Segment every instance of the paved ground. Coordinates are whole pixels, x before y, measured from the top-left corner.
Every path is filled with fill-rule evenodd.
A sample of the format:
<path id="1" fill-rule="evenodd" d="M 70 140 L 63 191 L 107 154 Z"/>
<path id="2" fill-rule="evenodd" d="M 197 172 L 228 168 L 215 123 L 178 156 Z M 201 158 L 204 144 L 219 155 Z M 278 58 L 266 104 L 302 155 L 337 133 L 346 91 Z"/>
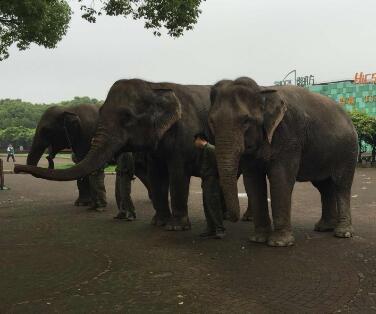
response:
<path id="1" fill-rule="evenodd" d="M 320 216 L 319 195 L 310 184 L 297 184 L 293 195 L 293 224 L 297 242 L 292 248 L 274 248 L 250 243 L 247 239 L 252 229 L 251 223 L 227 223 L 228 236 L 223 240 L 200 241 L 197 236 L 204 226 L 199 180 L 192 179 L 189 208 L 193 226 L 192 231 L 173 233 L 148 225 L 153 213 L 144 188 L 136 181 L 133 194 L 138 213 L 138 220 L 132 223 L 113 221 L 112 216 L 116 213 L 113 194 L 114 176 L 105 177 L 110 202 L 106 213 L 94 213 L 72 206 L 76 194 L 74 182 L 49 182 L 26 175 L 5 175 L 6 185 L 12 189 L 0 192 L 0 313 L 39 313 L 50 312 L 79 313 L 147 313 L 327 313 L 338 312 L 369 313 L 376 310 L 376 169 L 358 169 L 352 195 L 353 218 L 356 235 L 353 239 L 336 239 L 329 233 L 316 233 L 311 230 Z M 244 210 L 247 200 L 242 196 L 241 201 Z M 240 192 L 245 192 L 240 184 Z"/>

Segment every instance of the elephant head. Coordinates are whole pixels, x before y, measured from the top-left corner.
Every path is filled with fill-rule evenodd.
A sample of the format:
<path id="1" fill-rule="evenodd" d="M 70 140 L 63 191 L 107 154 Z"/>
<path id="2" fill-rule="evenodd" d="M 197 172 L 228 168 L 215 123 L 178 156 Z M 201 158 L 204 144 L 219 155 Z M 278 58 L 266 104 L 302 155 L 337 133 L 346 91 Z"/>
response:
<path id="1" fill-rule="evenodd" d="M 63 170 L 44 169 L 31 166 L 16 165 L 15 172 L 26 172 L 45 179 L 60 181 L 73 180 L 87 175 L 101 167 L 117 153 L 121 150 L 126 151 L 154 150 L 164 135 L 181 117 L 181 105 L 173 90 L 169 88 L 169 84 L 156 84 L 134 79 L 117 81 L 111 88 L 103 105 L 100 109 L 98 127 L 92 141 L 90 150 L 82 161 L 71 168 Z"/>
<path id="2" fill-rule="evenodd" d="M 77 140 L 80 136 L 81 130 L 81 122 L 79 117 L 75 113 L 68 111 L 62 107 L 54 106 L 47 109 L 42 116 L 37 126 L 30 151 L 27 158 L 27 165 L 31 165 L 36 166 L 45 150 L 48 148 L 49 154 L 49 167 L 53 166 L 52 158 L 60 151 L 63 149 L 78 145 Z"/>
<path id="3" fill-rule="evenodd" d="M 216 149 L 216 155 L 221 184 L 224 194 L 227 208 L 232 216 L 232 220 L 239 219 L 240 211 L 237 186 L 237 176 L 240 158 L 244 153 L 251 154 L 255 154 L 260 147 L 264 145 L 270 145 L 272 141 L 274 132 L 283 118 L 286 110 L 286 105 L 276 90 L 260 87 L 254 80 L 247 78 L 240 78 L 234 81 L 225 80 L 219 82 L 211 88 L 211 101 L 212 105 L 209 114 L 208 122 L 212 133 L 215 137 Z"/>

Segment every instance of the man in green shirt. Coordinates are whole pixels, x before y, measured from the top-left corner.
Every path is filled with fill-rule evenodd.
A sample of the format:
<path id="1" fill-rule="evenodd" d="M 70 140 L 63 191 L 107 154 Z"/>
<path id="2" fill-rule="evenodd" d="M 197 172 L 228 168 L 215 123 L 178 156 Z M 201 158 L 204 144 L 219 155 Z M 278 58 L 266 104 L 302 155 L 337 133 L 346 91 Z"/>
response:
<path id="1" fill-rule="evenodd" d="M 135 208 L 131 196 L 131 183 L 135 178 L 135 163 L 133 154 L 129 152 L 120 154 L 117 160 L 116 174 L 115 189 L 115 195 L 117 206 L 119 211 L 117 215 L 113 219 L 123 219 L 129 221 L 133 221 L 136 217 Z"/>
<path id="2" fill-rule="evenodd" d="M 225 206 L 223 200 L 222 193 L 219 182 L 219 178 L 215 153 L 215 147 L 209 143 L 207 137 L 202 133 L 196 134 L 194 143 L 196 147 L 202 150 L 200 173 L 202 181 L 203 203 L 204 211 L 207 223 L 207 230 L 199 236 L 203 238 L 211 238 L 222 239 L 225 235 L 225 228 L 223 224 L 223 214 Z"/>

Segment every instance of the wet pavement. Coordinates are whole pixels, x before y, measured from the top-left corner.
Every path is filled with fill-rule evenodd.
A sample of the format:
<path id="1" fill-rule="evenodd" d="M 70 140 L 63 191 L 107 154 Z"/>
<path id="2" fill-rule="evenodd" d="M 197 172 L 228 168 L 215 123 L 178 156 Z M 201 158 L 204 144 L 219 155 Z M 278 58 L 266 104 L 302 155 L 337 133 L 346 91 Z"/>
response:
<path id="1" fill-rule="evenodd" d="M 313 226 L 320 216 L 320 194 L 308 183 L 297 183 L 293 196 L 292 222 L 297 244 L 289 248 L 272 248 L 247 241 L 253 227 L 251 222 L 226 223 L 227 237 L 222 240 L 199 240 L 198 235 L 205 227 L 199 179 L 193 178 L 191 183 L 189 205 L 192 230 L 184 232 L 170 232 L 150 225 L 153 211 L 145 189 L 137 179 L 132 194 L 139 218 L 133 223 L 111 219 L 116 213 L 114 198 L 114 175 L 106 176 L 109 205 L 105 213 L 90 212 L 85 208 L 72 206 L 77 194 L 74 182 L 50 182 L 23 175 L 5 174 L 5 183 L 11 189 L 0 193 L 0 313 L 110 313 L 114 312 L 131 313 L 330 313 L 338 312 L 370 313 L 376 310 L 376 169 L 357 169 L 352 195 L 352 207 L 355 236 L 351 239 L 337 239 L 330 233 L 313 232 Z M 243 186 L 239 181 L 240 201 L 244 212 L 247 201 Z"/>

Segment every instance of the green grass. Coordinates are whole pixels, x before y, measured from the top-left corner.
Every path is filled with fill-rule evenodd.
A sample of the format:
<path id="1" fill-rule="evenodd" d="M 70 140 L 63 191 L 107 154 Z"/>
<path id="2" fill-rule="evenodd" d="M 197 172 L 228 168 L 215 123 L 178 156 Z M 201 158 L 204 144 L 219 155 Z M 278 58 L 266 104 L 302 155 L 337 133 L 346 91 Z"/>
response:
<path id="1" fill-rule="evenodd" d="M 55 164 L 55 169 L 66 169 L 71 167 L 74 166 L 74 163 L 65 163 L 63 164 Z M 105 173 L 114 172 L 115 172 L 116 165 L 110 165 L 105 168 Z"/>

